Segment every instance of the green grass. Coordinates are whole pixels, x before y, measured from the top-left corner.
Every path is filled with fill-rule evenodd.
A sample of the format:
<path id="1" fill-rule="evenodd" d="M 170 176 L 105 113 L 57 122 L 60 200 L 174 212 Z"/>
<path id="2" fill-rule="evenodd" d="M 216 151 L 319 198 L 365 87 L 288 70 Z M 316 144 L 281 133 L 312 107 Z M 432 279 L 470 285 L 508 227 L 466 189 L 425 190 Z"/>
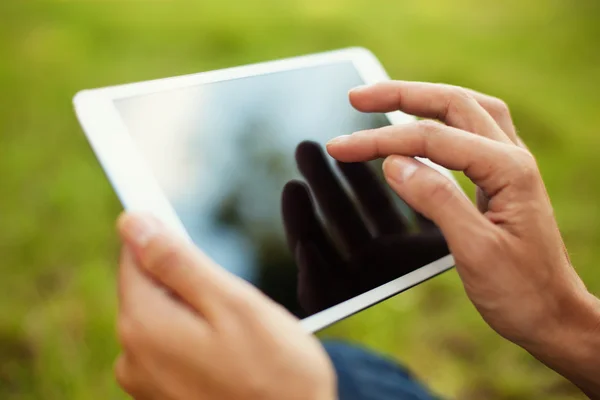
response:
<path id="1" fill-rule="evenodd" d="M 112 223 L 121 208 L 75 120 L 70 100 L 78 89 L 171 76 L 350 46 L 364 46 L 374 51 L 394 78 L 446 82 L 467 86 L 502 97 L 511 105 L 517 126 L 538 159 L 574 264 L 594 292 L 600 295 L 600 276 L 597 272 L 600 231 L 600 158 L 597 154 L 600 144 L 600 51 L 600 7 L 597 1 L 542 0 L 486 2 L 472 0 L 446 1 L 278 0 L 170 2 L 27 2 L 3 0 L 0 6 L 0 399 L 123 399 L 112 378 L 112 362 L 118 350 L 114 335 L 116 254 L 119 249 Z M 464 294 L 455 272 L 450 272 L 328 329 L 324 335 L 348 338 L 393 355 L 410 366 L 439 393 L 462 399 L 562 399 L 581 398 L 571 386 L 518 348 L 502 340 L 484 324 Z"/>

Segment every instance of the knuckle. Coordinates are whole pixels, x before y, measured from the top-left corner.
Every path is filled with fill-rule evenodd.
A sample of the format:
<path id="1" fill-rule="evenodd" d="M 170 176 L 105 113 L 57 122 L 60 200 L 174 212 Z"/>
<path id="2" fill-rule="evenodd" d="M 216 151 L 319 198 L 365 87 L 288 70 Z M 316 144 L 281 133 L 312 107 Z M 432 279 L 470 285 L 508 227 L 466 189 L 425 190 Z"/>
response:
<path id="1" fill-rule="evenodd" d="M 474 97 L 465 89 L 458 86 L 451 86 L 449 93 L 449 96 L 452 100 L 457 101 L 475 101 Z"/>
<path id="2" fill-rule="evenodd" d="M 477 102 L 473 95 L 463 88 L 456 86 L 451 86 L 449 90 L 445 108 L 443 112 L 442 119 L 452 118 L 462 114 L 468 113 L 472 111 L 472 107 L 477 104 Z"/>
<path id="3" fill-rule="evenodd" d="M 371 150 L 370 152 L 374 158 L 379 158 L 384 156 L 385 152 L 385 147 L 384 138 L 383 138 L 379 135 L 376 134 L 370 137 Z"/>
<path id="4" fill-rule="evenodd" d="M 435 140 L 435 137 L 441 134 L 443 128 L 442 124 L 433 120 L 422 120 L 417 122 L 421 133 L 421 135 L 418 152 L 422 157 L 428 157 L 429 155 L 431 143 Z"/>
<path id="5" fill-rule="evenodd" d="M 182 258 L 180 249 L 173 242 L 168 242 L 160 241 L 160 243 L 152 243 L 151 241 L 149 248 L 151 248 L 150 255 L 146 265 L 147 269 L 154 275 L 163 278 L 168 278 L 175 273 L 182 263 Z"/>
<path id="6" fill-rule="evenodd" d="M 245 284 L 230 288 L 224 295 L 223 301 L 228 309 L 235 315 L 241 316 L 252 321 L 260 320 L 260 316 L 265 311 L 264 302 L 267 298 L 263 294 L 253 287 L 249 286 Z"/>
<path id="7" fill-rule="evenodd" d="M 134 352 L 145 342 L 147 334 L 147 329 L 144 323 L 143 323 L 137 318 L 126 316 L 120 316 L 117 321 L 117 334 L 122 347 L 129 352 Z"/>
<path id="8" fill-rule="evenodd" d="M 131 320 L 132 319 L 122 316 L 117 319 L 117 334 L 120 342 L 123 348 L 130 350 L 137 341 L 137 330 Z"/>
<path id="9" fill-rule="evenodd" d="M 256 302 L 252 301 L 247 291 L 243 290 L 244 291 L 237 291 L 229 293 L 227 297 L 227 301 L 228 305 L 232 310 L 237 312 L 243 315 L 251 317 L 259 313 L 259 312 L 256 306 Z"/>
<path id="10" fill-rule="evenodd" d="M 449 86 L 446 97 L 446 105 L 444 113 L 446 117 L 452 114 L 464 112 L 469 103 L 476 103 L 475 98 L 465 89 L 461 87 L 457 86 Z"/>
<path id="11" fill-rule="evenodd" d="M 134 382 L 132 378 L 132 373 L 129 368 L 123 355 L 121 355 L 117 360 L 115 364 L 114 371 L 115 378 L 117 382 L 122 389 L 129 394 L 135 393 L 136 389 Z"/>
<path id="12" fill-rule="evenodd" d="M 422 132 L 426 135 L 432 135 L 438 133 L 441 127 L 440 123 L 433 120 L 421 120 L 417 122 Z"/>
<path id="13" fill-rule="evenodd" d="M 438 207 L 442 207 L 448 202 L 455 196 L 456 190 L 454 185 L 449 179 L 442 177 L 442 179 L 438 179 L 432 186 L 429 192 L 430 193 L 426 193 L 426 197 L 433 203 L 438 205 Z"/>
<path id="14" fill-rule="evenodd" d="M 251 308 L 246 299 L 242 294 L 237 291 L 232 291 L 226 294 L 226 301 L 232 309 L 245 311 Z"/>
<path id="15" fill-rule="evenodd" d="M 508 105 L 502 100 L 498 98 L 494 97 L 490 97 L 489 102 L 489 111 L 491 115 L 495 118 L 502 118 L 510 116 L 510 110 Z"/>
<path id="16" fill-rule="evenodd" d="M 540 179 L 538 166 L 534 157 L 529 151 L 515 146 L 512 157 L 514 162 L 513 172 L 515 182 L 528 186 L 536 182 Z"/>

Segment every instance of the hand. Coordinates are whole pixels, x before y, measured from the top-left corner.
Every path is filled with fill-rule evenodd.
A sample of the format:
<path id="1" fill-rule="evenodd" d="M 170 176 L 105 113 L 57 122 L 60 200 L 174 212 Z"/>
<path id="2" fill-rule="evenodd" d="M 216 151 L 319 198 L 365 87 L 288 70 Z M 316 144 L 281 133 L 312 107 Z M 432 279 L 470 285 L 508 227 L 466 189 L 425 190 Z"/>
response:
<path id="1" fill-rule="evenodd" d="M 331 168 L 320 146 L 314 142 L 303 142 L 298 145 L 296 153 L 297 164 L 326 219 L 328 229 L 324 229 L 318 217 L 307 186 L 301 181 L 290 181 L 285 186 L 282 195 L 282 213 L 289 246 L 299 268 L 298 295 L 301 306 L 308 314 L 312 314 L 351 298 L 408 273 L 448 254 L 448 249 L 441 233 L 431 221 L 417 214 L 414 225 L 397 210 L 388 194 L 371 169 L 365 163 L 338 163 L 339 168 L 352 188 L 359 202 L 366 219 L 363 219 Z M 331 232 L 344 249 L 339 250 L 326 232 Z M 373 234 L 367 227 L 372 226 Z"/>
<path id="2" fill-rule="evenodd" d="M 583 388 L 589 394 L 600 395 L 600 301 L 589 293 L 571 265 L 557 226 L 551 205 L 534 158 L 516 134 L 507 108 L 501 101 L 472 91 L 446 85 L 402 82 L 386 82 L 356 89 L 350 93 L 350 100 L 356 109 L 367 112 L 386 112 L 397 110 L 443 122 L 423 121 L 360 132 L 334 139 L 326 146 L 330 155 L 342 162 L 356 162 L 386 157 L 383 168 L 386 179 L 395 192 L 417 211 L 433 221 L 440 227 L 455 259 L 457 269 L 469 297 L 488 324 L 506 338 L 520 345 Z M 447 168 L 464 172 L 478 187 L 478 211 L 451 181 L 438 172 L 415 160 L 415 156 L 424 157 Z"/>
<path id="3" fill-rule="evenodd" d="M 118 323 L 119 337 L 124 349 L 115 367 L 119 384 L 136 399 L 166 399 L 175 400 L 198 399 L 283 399 L 330 400 L 336 398 L 334 373 L 328 357 L 316 339 L 303 331 L 297 320 L 250 285 L 220 268 L 188 242 L 171 234 L 156 220 L 149 217 L 125 215 L 119 220 L 119 229 L 125 244 L 120 265 L 119 290 L 120 305 Z"/>

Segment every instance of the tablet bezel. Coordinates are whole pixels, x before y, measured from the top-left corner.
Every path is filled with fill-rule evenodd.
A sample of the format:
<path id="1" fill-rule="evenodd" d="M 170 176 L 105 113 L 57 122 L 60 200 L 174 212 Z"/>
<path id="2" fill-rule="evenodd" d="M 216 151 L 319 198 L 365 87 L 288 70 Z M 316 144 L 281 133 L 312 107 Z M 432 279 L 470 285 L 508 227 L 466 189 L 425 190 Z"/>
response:
<path id="1" fill-rule="evenodd" d="M 352 62 L 364 82 L 368 84 L 390 79 L 382 66 L 370 51 L 362 48 L 350 48 L 341 50 L 207 72 L 83 91 L 77 93 L 73 100 L 77 116 L 89 141 L 107 176 L 126 210 L 149 212 L 189 239 L 187 232 L 153 175 L 150 167 L 139 152 L 115 106 L 115 100 L 135 96 L 215 82 L 347 61 Z M 401 292 L 451 268 L 455 261 L 450 254 L 412 272 L 355 297 L 301 320 L 302 325 L 308 332 L 314 332 Z M 415 117 L 396 111 L 385 113 L 391 124 L 401 124 L 414 121 Z M 450 171 L 427 160 L 420 159 L 446 176 L 459 186 Z"/>

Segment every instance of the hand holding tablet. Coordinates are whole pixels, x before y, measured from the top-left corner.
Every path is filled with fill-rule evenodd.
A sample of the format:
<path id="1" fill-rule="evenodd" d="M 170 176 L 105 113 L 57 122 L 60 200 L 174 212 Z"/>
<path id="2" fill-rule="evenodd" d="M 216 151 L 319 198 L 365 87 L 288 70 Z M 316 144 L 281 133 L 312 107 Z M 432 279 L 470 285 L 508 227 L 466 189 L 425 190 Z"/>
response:
<path id="1" fill-rule="evenodd" d="M 335 376 L 330 360 L 316 338 L 306 333 L 293 316 L 246 282 L 217 265 L 192 244 L 175 234 L 158 220 L 147 215 L 124 215 L 119 221 L 118 228 L 124 243 L 119 272 L 119 316 L 117 324 L 122 351 L 114 370 L 120 385 L 135 399 L 143 399 L 294 400 L 332 400 L 336 398 Z"/>

